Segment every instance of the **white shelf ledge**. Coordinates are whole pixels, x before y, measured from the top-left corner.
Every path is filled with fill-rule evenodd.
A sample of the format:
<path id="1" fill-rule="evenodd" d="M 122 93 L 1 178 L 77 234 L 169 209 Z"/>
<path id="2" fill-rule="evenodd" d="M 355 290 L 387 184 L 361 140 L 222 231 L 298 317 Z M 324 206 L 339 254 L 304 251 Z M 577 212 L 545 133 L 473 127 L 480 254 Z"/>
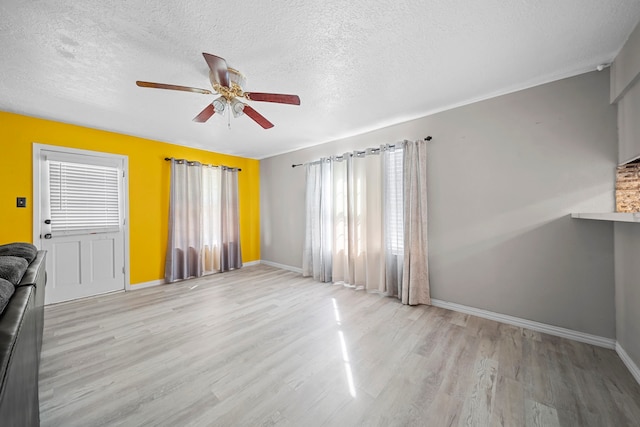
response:
<path id="1" fill-rule="evenodd" d="M 640 223 L 640 213 L 628 213 L 611 212 L 607 213 L 572 213 L 571 216 L 572 218 L 597 220 L 612 221 L 623 222 Z"/>

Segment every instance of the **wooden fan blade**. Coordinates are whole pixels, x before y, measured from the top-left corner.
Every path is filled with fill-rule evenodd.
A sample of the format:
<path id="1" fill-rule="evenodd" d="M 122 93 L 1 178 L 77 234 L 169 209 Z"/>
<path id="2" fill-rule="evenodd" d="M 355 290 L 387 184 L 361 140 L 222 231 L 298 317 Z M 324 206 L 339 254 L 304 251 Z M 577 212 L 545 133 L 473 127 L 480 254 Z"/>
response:
<path id="1" fill-rule="evenodd" d="M 274 125 L 270 122 L 263 116 L 251 107 L 245 104 L 243 112 L 262 127 L 266 129 L 272 128 Z"/>
<path id="2" fill-rule="evenodd" d="M 166 89 L 173 90 L 190 92 L 204 94 L 212 94 L 214 93 L 206 89 L 202 89 L 198 88 L 182 86 L 150 82 L 142 81 L 136 81 L 136 84 L 140 87 L 154 88 L 161 89 Z"/>
<path id="3" fill-rule="evenodd" d="M 245 97 L 249 100 L 254 101 L 259 101 L 279 103 L 295 105 L 300 105 L 300 98 L 296 95 L 279 94 L 265 93 L 252 92 L 250 93 L 245 93 Z"/>
<path id="4" fill-rule="evenodd" d="M 194 122 L 203 123 L 205 122 L 214 115 L 215 111 L 213 104 L 209 104 L 206 108 L 199 113 L 193 120 Z"/>
<path id="5" fill-rule="evenodd" d="M 206 53 L 202 53 L 209 67 L 212 72 L 217 83 L 223 86 L 227 87 L 231 86 L 229 84 L 228 69 L 226 61 L 224 59 L 214 55 Z"/>

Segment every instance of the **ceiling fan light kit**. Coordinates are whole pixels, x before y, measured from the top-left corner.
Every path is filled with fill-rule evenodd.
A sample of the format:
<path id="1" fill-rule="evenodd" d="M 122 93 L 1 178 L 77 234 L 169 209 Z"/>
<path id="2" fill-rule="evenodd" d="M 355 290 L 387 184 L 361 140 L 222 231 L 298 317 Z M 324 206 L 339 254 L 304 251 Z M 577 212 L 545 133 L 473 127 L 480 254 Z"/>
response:
<path id="1" fill-rule="evenodd" d="M 237 99 L 238 98 L 234 98 L 230 101 L 231 107 L 231 109 L 235 118 L 243 115 L 244 113 L 244 108 L 246 104 L 245 104 Z"/>
<path id="2" fill-rule="evenodd" d="M 210 69 L 209 76 L 214 92 L 204 89 L 168 84 L 139 81 L 135 83 L 140 87 L 183 91 L 209 95 L 216 93 L 220 95 L 194 118 L 193 122 L 204 123 L 216 113 L 222 115 L 229 106 L 234 117 L 246 115 L 262 127 L 268 129 L 274 126 L 271 122 L 247 104 L 237 98 L 243 98 L 251 101 L 268 102 L 295 105 L 300 105 L 300 98 L 296 95 L 251 92 L 245 92 L 246 78 L 242 73 L 235 69 L 228 67 L 225 59 L 206 53 L 202 53 Z"/>
<path id="3" fill-rule="evenodd" d="M 212 104 L 214 108 L 215 112 L 215 113 L 222 114 L 224 113 L 226 105 L 226 101 L 227 102 L 225 98 L 221 96 L 213 101 Z"/>

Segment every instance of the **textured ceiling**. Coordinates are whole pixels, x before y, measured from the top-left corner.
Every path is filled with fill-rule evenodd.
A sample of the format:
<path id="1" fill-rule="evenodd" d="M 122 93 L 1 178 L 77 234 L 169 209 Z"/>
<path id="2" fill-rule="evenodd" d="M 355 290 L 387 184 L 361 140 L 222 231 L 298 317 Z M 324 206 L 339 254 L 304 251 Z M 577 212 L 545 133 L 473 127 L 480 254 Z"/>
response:
<path id="1" fill-rule="evenodd" d="M 325 1 L 284 0 L 263 2 L 233 1 L 159 1 L 2 0 L 0 7 L 0 110 L 34 116 L 256 159 L 380 128 L 473 101 L 592 70 L 599 64 L 611 62 L 640 18 L 640 0 L 417 0 L 394 2 L 377 0 Z M 227 118 L 216 115 L 204 125 L 191 121 L 215 96 L 136 87 L 136 79 L 211 89 L 202 51 L 218 55 L 248 76 L 248 91 L 298 94 L 302 101 L 301 107 L 255 102 L 250 104 L 276 125 L 265 131 L 247 117 L 231 118 L 231 130 L 227 125 Z"/>

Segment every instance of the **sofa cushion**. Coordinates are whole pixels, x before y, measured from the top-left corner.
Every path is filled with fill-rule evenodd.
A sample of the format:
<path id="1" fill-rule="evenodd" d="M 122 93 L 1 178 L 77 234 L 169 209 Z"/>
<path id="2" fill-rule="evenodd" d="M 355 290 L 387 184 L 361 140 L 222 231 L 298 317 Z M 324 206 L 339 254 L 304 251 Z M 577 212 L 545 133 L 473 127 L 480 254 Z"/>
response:
<path id="1" fill-rule="evenodd" d="M 34 245 L 30 243 L 25 243 L 19 242 L 17 243 L 13 243 L 2 245 L 0 245 L 0 256 L 11 256 L 20 257 L 26 259 L 30 264 L 36 256 L 37 249 Z"/>
<path id="2" fill-rule="evenodd" d="M 26 259 L 20 257 L 10 256 L 0 256 L 0 278 L 4 279 L 10 282 L 14 285 L 17 285 L 19 283 L 28 267 L 28 263 Z"/>
<path id="3" fill-rule="evenodd" d="M 4 279 L 0 278 L 0 313 L 2 313 L 12 295 L 14 294 L 15 288 L 13 284 L 8 281 Z"/>

